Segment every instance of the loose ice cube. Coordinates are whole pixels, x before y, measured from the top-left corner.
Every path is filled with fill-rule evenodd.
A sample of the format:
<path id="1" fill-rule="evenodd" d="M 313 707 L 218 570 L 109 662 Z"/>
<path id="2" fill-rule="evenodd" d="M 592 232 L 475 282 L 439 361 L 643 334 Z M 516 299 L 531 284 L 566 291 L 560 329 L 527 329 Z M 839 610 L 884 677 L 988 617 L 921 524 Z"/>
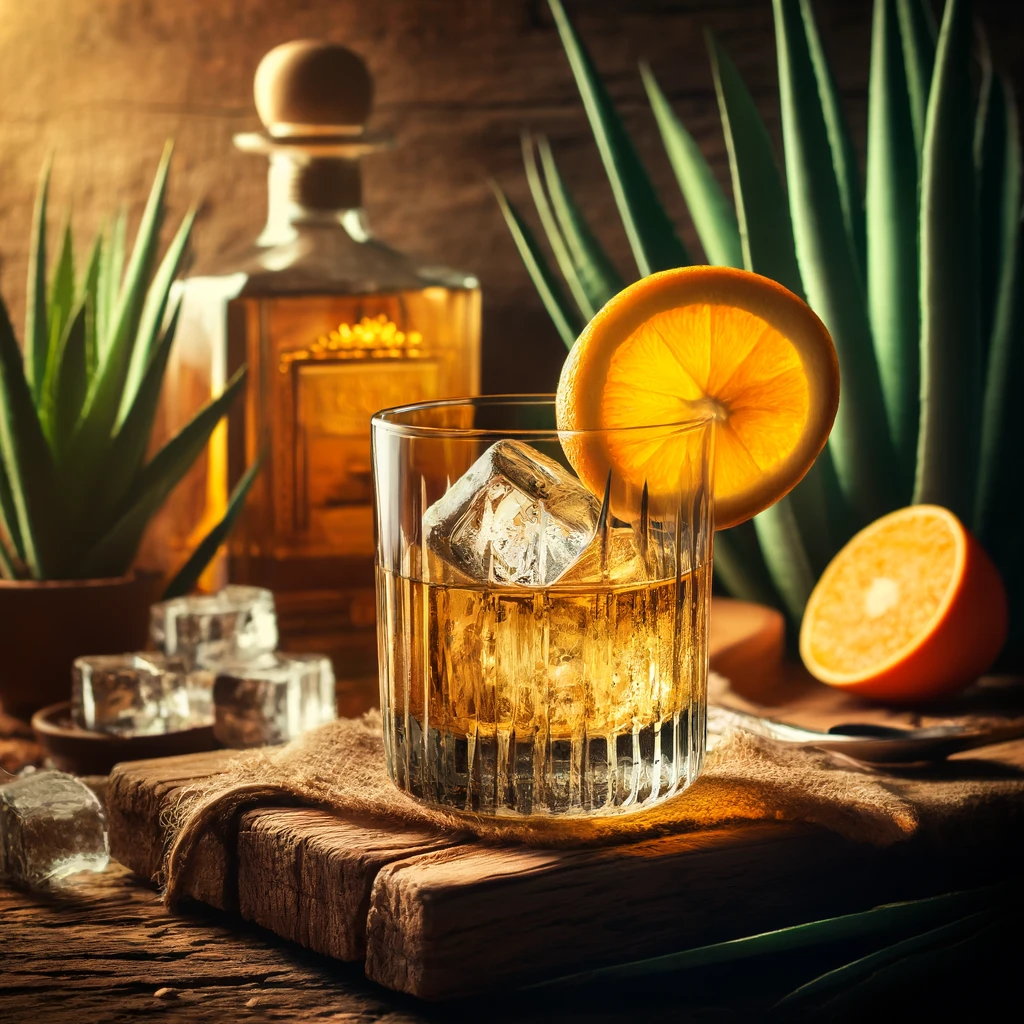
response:
<path id="1" fill-rule="evenodd" d="M 600 511 L 600 502 L 573 475 L 552 459 L 516 440 L 502 440 L 491 446 L 423 515 L 423 533 L 428 549 L 447 564 L 477 581 L 542 586 L 553 584 L 572 565 L 593 537 Z"/>
<path id="2" fill-rule="evenodd" d="M 335 718 L 334 674 L 329 659 L 316 655 L 267 654 L 253 660 L 226 664 L 219 666 L 213 688 L 215 711 L 214 735 L 227 746 L 239 748 L 281 743 L 294 738 L 305 731 Z"/>
<path id="3" fill-rule="evenodd" d="M 126 736 L 158 734 L 188 728 L 191 714 L 188 674 L 182 661 L 153 652 L 76 658 L 72 670 L 72 716 L 78 725 L 89 730 Z"/>
<path id="4" fill-rule="evenodd" d="M 45 886 L 82 871 L 103 872 L 109 861 L 107 838 L 101 806 L 95 794 L 74 776 L 54 771 L 41 771 L 19 776 L 0 787 L 0 875 L 31 886 Z"/>
<path id="5" fill-rule="evenodd" d="M 273 595 L 266 589 L 244 586 L 228 586 L 216 594 L 189 596 L 173 599 L 153 606 L 151 610 L 150 637 L 153 647 L 167 655 L 180 657 L 189 670 L 196 668 L 214 668 L 219 661 L 245 659 L 273 651 L 277 646 L 278 634 Z"/>

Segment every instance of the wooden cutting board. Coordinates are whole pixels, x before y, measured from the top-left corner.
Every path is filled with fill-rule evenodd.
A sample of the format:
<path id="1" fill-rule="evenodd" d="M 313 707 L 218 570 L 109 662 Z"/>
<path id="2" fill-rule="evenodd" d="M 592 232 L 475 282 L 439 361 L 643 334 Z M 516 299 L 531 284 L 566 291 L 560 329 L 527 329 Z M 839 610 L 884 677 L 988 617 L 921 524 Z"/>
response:
<path id="1" fill-rule="evenodd" d="M 342 818 L 326 810 L 269 807 L 243 813 L 230 837 L 205 837 L 188 890 L 193 898 L 237 915 L 311 949 L 343 961 L 363 961 L 367 977 L 387 987 L 432 1000 L 473 996 L 605 964 L 619 963 L 913 896 L 943 891 L 972 877 L 980 862 L 990 877 L 1000 856 L 1020 856 L 964 823 L 964 849 L 929 849 L 927 837 L 887 852 L 850 842 L 814 826 L 783 823 L 746 824 L 598 849 L 552 850 L 486 846 L 371 818 Z M 167 815 L 182 789 L 215 776 L 235 752 L 222 751 L 117 765 L 110 778 L 107 802 L 112 856 L 145 879 L 158 879 L 167 834 Z M 733 602 L 716 604 L 715 665 L 757 677 L 782 650 L 782 623 L 774 613 Z"/>

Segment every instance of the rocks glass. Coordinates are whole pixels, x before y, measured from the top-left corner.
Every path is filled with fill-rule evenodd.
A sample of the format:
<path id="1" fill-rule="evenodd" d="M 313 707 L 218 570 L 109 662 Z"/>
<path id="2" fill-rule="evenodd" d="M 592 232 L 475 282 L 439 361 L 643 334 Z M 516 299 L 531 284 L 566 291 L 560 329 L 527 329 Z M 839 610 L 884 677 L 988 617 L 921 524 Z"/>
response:
<path id="1" fill-rule="evenodd" d="M 373 418 L 381 701 L 388 772 L 397 786 L 428 804 L 493 815 L 600 815 L 624 812 L 658 802 L 690 785 L 700 771 L 706 739 L 707 636 L 712 554 L 711 426 L 708 418 L 612 431 L 558 432 L 550 396 L 522 396 L 429 403 L 383 411 Z M 596 493 L 580 482 L 565 451 L 615 452 L 628 449 L 673 452 L 672 485 L 656 499 L 644 482 L 619 479 L 612 456 L 605 487 Z"/>

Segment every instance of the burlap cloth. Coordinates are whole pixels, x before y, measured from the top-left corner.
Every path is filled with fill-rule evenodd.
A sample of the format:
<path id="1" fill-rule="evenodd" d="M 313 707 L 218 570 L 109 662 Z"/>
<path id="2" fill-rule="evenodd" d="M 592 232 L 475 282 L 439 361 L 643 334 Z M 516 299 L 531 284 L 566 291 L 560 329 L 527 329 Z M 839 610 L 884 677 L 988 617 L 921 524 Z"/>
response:
<path id="1" fill-rule="evenodd" d="M 184 894 L 196 849 L 207 830 L 225 834 L 236 827 L 240 812 L 259 806 L 301 805 L 328 808 L 343 814 L 366 815 L 490 842 L 562 847 L 612 844 L 748 821 L 808 822 L 862 843 L 885 847 L 924 833 L 939 845 L 950 830 L 971 829 L 978 834 L 1024 822 L 1024 755 L 1024 743 L 1007 744 L 1009 759 L 951 761 L 926 772 L 892 773 L 859 765 L 844 757 L 818 750 L 789 747 L 738 729 L 721 736 L 708 752 L 701 777 L 685 792 L 654 807 L 627 814 L 593 818 L 572 817 L 492 818 L 425 807 L 397 789 L 386 774 L 379 712 L 371 712 L 359 719 L 338 719 L 284 746 L 239 754 L 223 775 L 184 792 L 171 813 L 171 841 L 167 855 L 165 900 L 172 905 Z"/>

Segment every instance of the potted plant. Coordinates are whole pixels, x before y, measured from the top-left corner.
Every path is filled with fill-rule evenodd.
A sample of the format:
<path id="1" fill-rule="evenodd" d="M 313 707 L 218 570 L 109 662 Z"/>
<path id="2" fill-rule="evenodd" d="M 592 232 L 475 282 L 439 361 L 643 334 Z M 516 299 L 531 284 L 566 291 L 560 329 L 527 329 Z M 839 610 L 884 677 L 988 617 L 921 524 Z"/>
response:
<path id="1" fill-rule="evenodd" d="M 855 150 L 809 0 L 773 0 L 784 150 L 781 169 L 771 137 L 736 67 L 713 34 L 706 38 L 733 183 L 730 201 L 646 65 L 640 71 L 658 128 L 708 263 L 744 268 L 772 278 L 807 300 L 831 330 L 839 356 L 844 389 L 832 437 L 811 472 L 791 494 L 750 522 L 718 534 L 715 543 L 715 576 L 735 596 L 778 606 L 797 627 L 812 588 L 829 561 L 854 532 L 882 514 L 912 502 L 944 505 L 974 531 L 1000 570 L 1010 598 L 1011 629 L 1003 663 L 1019 663 L 1024 654 L 1024 547 L 1019 524 L 1024 478 L 1018 468 L 1024 425 L 1015 391 L 1024 369 L 1024 265 L 1020 138 L 1013 84 L 992 68 L 982 31 L 972 59 L 973 25 L 967 0 L 947 0 L 940 27 L 925 0 L 875 0 L 868 104 L 866 189 L 861 189 Z M 547 139 L 524 139 L 529 188 L 562 281 L 522 217 L 499 189 L 499 204 L 535 285 L 565 345 L 624 283 L 559 173 Z M 549 0 L 640 275 L 695 262 L 679 238 L 561 0 Z"/>
<path id="2" fill-rule="evenodd" d="M 124 212 L 95 239 L 82 272 L 76 274 L 72 229 L 68 223 L 51 273 L 46 268 L 46 225 L 49 167 L 44 169 L 33 218 L 23 351 L 18 345 L 4 304 L 0 303 L 0 700 L 7 711 L 21 717 L 68 695 L 72 659 L 86 653 L 116 653 L 140 648 L 146 642 L 149 606 L 155 599 L 189 590 L 224 538 L 241 507 L 258 466 L 252 467 L 239 483 L 223 517 L 167 586 L 158 576 L 133 571 L 133 563 L 148 522 L 198 456 L 243 385 L 244 367 L 223 391 L 151 457 L 147 455 L 169 351 L 175 337 L 178 309 L 169 296 L 189 239 L 195 212 L 185 216 L 162 260 L 157 259 L 171 146 L 167 145 L 130 254 L 126 256 Z"/>

